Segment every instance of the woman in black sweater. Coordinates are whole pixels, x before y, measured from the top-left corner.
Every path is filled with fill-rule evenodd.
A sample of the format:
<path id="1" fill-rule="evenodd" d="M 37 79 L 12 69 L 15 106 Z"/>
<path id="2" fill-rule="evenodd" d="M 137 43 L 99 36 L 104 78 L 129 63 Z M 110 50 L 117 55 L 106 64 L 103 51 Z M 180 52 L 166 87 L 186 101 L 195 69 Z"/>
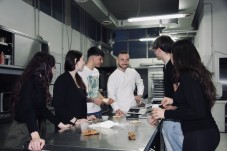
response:
<path id="1" fill-rule="evenodd" d="M 173 46 L 172 50 L 174 66 L 175 70 L 175 79 L 179 82 L 178 87 L 174 95 L 174 102 L 178 108 L 175 110 L 166 110 L 158 108 L 153 110 L 152 113 L 156 119 L 163 118 L 175 119 L 180 120 L 182 126 L 182 130 L 184 134 L 183 151 L 214 151 L 218 145 L 220 140 L 220 136 L 219 131 L 211 113 L 211 109 L 215 102 L 216 96 L 216 90 L 212 82 L 212 75 L 205 67 L 202 63 L 199 54 L 194 45 L 190 42 L 186 40 L 181 40 L 176 42 Z M 173 100 L 168 98 L 163 105 L 172 104 Z"/>
<path id="2" fill-rule="evenodd" d="M 78 73 L 78 71 L 82 71 L 83 68 L 85 63 L 84 62 L 83 57 L 81 52 L 74 50 L 69 50 L 67 54 L 65 60 L 65 72 L 57 78 L 57 79 L 54 84 L 53 99 L 53 103 L 55 111 L 56 116 L 65 123 L 74 124 L 78 124 L 82 123 L 87 122 L 87 118 L 86 93 L 86 87 Z"/>
<path id="3" fill-rule="evenodd" d="M 53 70 L 55 66 L 55 61 L 54 57 L 46 53 L 38 52 L 34 56 L 26 68 L 18 81 L 14 92 L 12 97 L 13 105 L 13 113 L 15 121 L 12 123 L 8 137 L 10 140 L 6 142 L 5 147 L 14 148 L 21 148 L 26 142 L 30 140 L 28 148 L 30 150 L 41 150 L 45 144 L 45 142 L 41 137 L 40 139 L 39 131 L 37 123 L 37 120 L 42 117 L 49 119 L 53 123 L 61 129 L 68 128 L 72 125 L 65 125 L 58 119 L 47 109 L 46 105 L 51 100 L 51 96 L 49 92 L 49 85 L 52 79 L 53 74 Z"/>

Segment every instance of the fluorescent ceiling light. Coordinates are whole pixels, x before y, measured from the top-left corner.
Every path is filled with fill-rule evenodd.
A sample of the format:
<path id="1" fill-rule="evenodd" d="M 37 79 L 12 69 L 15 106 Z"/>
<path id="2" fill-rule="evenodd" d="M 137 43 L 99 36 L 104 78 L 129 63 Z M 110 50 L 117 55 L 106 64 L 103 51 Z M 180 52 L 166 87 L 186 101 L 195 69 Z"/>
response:
<path id="1" fill-rule="evenodd" d="M 142 38 L 138 40 L 140 41 L 154 41 L 157 37 L 153 38 Z"/>
<path id="2" fill-rule="evenodd" d="M 170 14 L 168 15 L 160 15 L 156 16 L 144 17 L 140 17 L 130 18 L 129 17 L 128 22 L 137 22 L 146 21 L 157 20 L 168 19 L 181 18 L 189 16 L 189 14 Z"/>
<path id="3" fill-rule="evenodd" d="M 76 2 L 80 3 L 84 3 L 88 1 L 89 0 L 73 0 Z"/>
<path id="4" fill-rule="evenodd" d="M 140 41 L 155 41 L 157 37 L 153 37 L 155 38 L 142 38 L 138 40 Z M 170 37 L 175 41 L 179 39 L 176 37 Z"/>
<path id="5" fill-rule="evenodd" d="M 108 25 L 112 23 L 110 20 L 103 20 L 101 23 L 104 25 Z"/>

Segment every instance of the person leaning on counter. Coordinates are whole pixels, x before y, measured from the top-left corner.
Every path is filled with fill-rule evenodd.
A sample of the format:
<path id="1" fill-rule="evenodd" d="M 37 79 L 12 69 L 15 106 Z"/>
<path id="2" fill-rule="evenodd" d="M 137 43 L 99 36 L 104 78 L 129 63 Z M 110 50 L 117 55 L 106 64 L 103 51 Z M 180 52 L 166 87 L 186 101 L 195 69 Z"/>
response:
<path id="1" fill-rule="evenodd" d="M 166 35 L 163 35 L 156 38 L 152 45 L 152 49 L 158 60 L 162 60 L 165 65 L 163 67 L 164 87 L 164 101 L 166 97 L 167 98 L 173 98 L 174 94 L 174 90 L 176 90 L 177 85 L 174 81 L 173 74 L 174 70 L 174 66 L 171 59 L 171 52 L 172 46 L 175 42 L 170 37 Z M 165 145 L 167 151 L 182 151 L 183 139 L 183 135 L 180 122 L 178 120 L 168 119 L 164 119 L 162 123 L 162 128 L 161 130 L 163 137 Z M 169 111 L 170 109 L 172 110 L 176 108 L 176 106 L 170 105 L 168 107 Z M 155 120 L 148 118 L 148 122 L 150 123 L 155 122 Z"/>
<path id="2" fill-rule="evenodd" d="M 10 141 L 7 141 L 4 147 L 9 148 L 22 148 L 28 140 L 29 142 L 28 150 L 41 150 L 45 144 L 45 140 L 40 137 L 38 130 L 37 120 L 41 117 L 47 118 L 53 123 L 60 129 L 65 129 L 70 127 L 71 125 L 67 124 L 67 125 L 64 124 L 51 113 L 46 107 L 47 103 L 51 100 L 51 96 L 49 92 L 49 85 L 52 79 L 53 75 L 53 71 L 55 67 L 55 60 L 53 56 L 43 52 L 36 53 L 28 64 L 18 81 L 14 92 L 12 97 L 13 105 L 12 109 L 13 109 L 14 120 L 9 130 L 9 133 L 7 137 Z"/>
<path id="3" fill-rule="evenodd" d="M 174 95 L 174 103 L 176 103 L 177 107 L 175 110 L 168 110 L 156 108 L 152 111 L 153 116 L 157 119 L 161 118 L 174 119 L 180 120 L 182 126 L 182 130 L 184 135 L 183 146 L 183 151 L 214 151 L 218 145 L 220 140 L 220 134 L 211 112 L 211 109 L 215 102 L 216 98 L 216 90 L 214 85 L 212 81 L 212 75 L 206 68 L 201 61 L 201 59 L 197 50 L 191 42 L 187 40 L 180 40 L 175 42 L 172 48 L 173 60 L 175 72 L 175 78 L 179 83 Z M 163 107 L 173 103 L 173 99 L 167 98 L 163 103 Z"/>
<path id="4" fill-rule="evenodd" d="M 79 74 L 82 78 L 84 83 L 85 83 L 87 90 L 87 112 L 88 116 L 92 116 L 92 115 L 98 118 L 100 118 L 102 115 L 100 106 L 103 102 L 107 104 L 110 104 L 114 101 L 111 99 L 106 99 L 109 101 L 104 102 L 104 97 L 100 94 L 99 89 L 99 72 L 97 68 L 101 66 L 103 62 L 104 52 L 99 49 L 100 48 L 94 47 L 92 47 L 88 49 L 87 56 L 87 63 L 84 68 Z"/>
<path id="5" fill-rule="evenodd" d="M 113 109 L 113 110 L 116 114 L 117 115 L 123 116 L 125 114 L 129 111 L 130 107 L 136 106 L 141 103 L 144 90 L 143 80 L 141 78 L 139 74 L 135 69 L 129 68 L 128 69 L 129 63 L 129 54 L 125 51 L 121 51 L 118 55 L 116 62 L 118 66 L 116 70 L 111 74 L 108 80 L 107 88 L 108 90 L 108 97 L 113 99 L 114 101 L 111 105 Z M 135 86 L 137 86 L 137 94 L 135 97 L 134 94 Z"/>
<path id="6" fill-rule="evenodd" d="M 69 50 L 67 54 L 66 55 L 64 67 L 65 72 L 59 76 L 56 80 L 54 84 L 53 97 L 53 104 L 55 111 L 56 116 L 61 120 L 66 123 L 75 125 L 76 124 L 80 124 L 86 122 L 87 122 L 87 118 L 86 93 L 86 87 L 82 80 L 82 79 L 78 73 L 78 71 L 82 70 L 84 66 L 84 62 L 83 57 L 81 52 L 74 50 Z"/>

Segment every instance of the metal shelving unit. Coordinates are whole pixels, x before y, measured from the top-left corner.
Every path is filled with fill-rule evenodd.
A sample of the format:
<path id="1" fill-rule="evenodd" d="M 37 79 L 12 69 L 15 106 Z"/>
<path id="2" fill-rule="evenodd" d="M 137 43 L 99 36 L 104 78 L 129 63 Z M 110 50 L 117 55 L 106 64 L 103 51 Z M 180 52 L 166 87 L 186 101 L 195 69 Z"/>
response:
<path id="1" fill-rule="evenodd" d="M 164 94 L 164 83 L 163 70 L 163 66 L 161 65 L 162 66 L 158 66 L 150 67 L 148 73 L 148 97 L 153 99 L 153 103 L 161 103 L 162 98 L 163 100 Z"/>

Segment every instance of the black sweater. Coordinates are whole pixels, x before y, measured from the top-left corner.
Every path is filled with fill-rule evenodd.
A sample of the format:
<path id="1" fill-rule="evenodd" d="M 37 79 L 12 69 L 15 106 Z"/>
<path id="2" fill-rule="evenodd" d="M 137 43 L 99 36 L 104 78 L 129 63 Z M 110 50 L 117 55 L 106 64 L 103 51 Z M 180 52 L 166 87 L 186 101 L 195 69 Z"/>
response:
<path id="1" fill-rule="evenodd" d="M 181 121 L 182 126 L 182 130 L 184 133 L 186 132 L 212 128 L 217 128 L 217 126 L 212 116 L 210 106 L 209 108 L 209 103 L 204 93 L 204 89 L 203 89 L 199 80 L 192 76 L 192 74 L 188 72 L 181 74 L 180 83 L 180 85 L 179 85 L 177 90 L 174 95 L 174 101 L 178 104 L 178 108 L 175 110 L 166 110 L 165 113 L 165 118 L 170 119 L 176 119 Z"/>
<path id="2" fill-rule="evenodd" d="M 70 120 L 74 117 L 81 119 L 79 118 L 86 118 L 87 116 L 86 96 L 86 90 L 84 90 L 80 88 L 78 88 L 69 72 L 66 71 L 66 72 L 59 76 L 56 81 L 54 85 L 53 98 L 53 103 L 55 110 L 55 115 L 64 123 L 70 123 Z"/>
<path id="3" fill-rule="evenodd" d="M 164 80 L 164 96 L 166 97 L 173 98 L 174 93 L 173 82 L 174 84 L 173 77 L 173 71 L 174 67 L 170 59 L 164 67 L 163 66 Z"/>
<path id="4" fill-rule="evenodd" d="M 26 123 L 28 129 L 30 133 L 35 132 L 33 131 L 38 131 L 37 120 L 40 117 L 44 117 L 48 119 L 57 126 L 60 122 L 47 108 L 46 105 L 46 96 L 45 89 L 41 87 L 41 86 L 35 79 L 31 77 L 22 85 L 21 90 L 19 94 L 19 101 L 17 101 L 15 105 L 14 110 L 15 115 L 14 116 L 15 120 L 19 122 Z"/>

